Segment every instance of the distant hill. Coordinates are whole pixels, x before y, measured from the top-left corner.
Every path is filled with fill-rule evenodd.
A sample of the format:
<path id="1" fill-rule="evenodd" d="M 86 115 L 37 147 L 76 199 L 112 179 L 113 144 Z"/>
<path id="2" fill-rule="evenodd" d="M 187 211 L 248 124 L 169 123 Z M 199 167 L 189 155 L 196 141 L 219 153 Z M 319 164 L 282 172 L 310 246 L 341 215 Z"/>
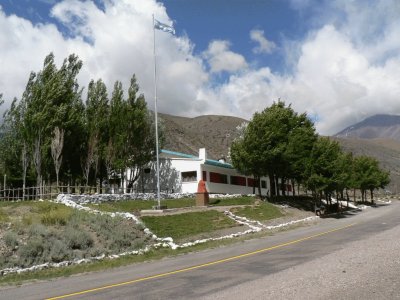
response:
<path id="1" fill-rule="evenodd" d="M 380 166 L 384 169 L 390 171 L 391 182 L 388 186 L 387 189 L 399 194 L 400 192 L 400 141 L 389 139 L 365 139 L 346 137 L 348 138 L 342 138 L 332 137 L 339 142 L 343 150 L 347 152 L 352 152 L 355 156 L 362 155 L 367 155 L 376 158 L 380 162 Z"/>
<path id="2" fill-rule="evenodd" d="M 181 117 L 164 114 L 159 114 L 159 118 L 164 126 L 165 134 L 165 140 L 164 149 L 195 155 L 197 156 L 199 148 L 207 148 L 208 158 L 217 159 L 228 156 L 229 148 L 236 135 L 236 127 L 247 121 L 241 118 L 226 116 L 208 115 L 191 118 Z M 391 183 L 387 188 L 395 193 L 400 192 L 400 116 L 377 115 L 349 127 L 341 131 L 332 138 L 338 140 L 344 151 L 351 152 L 355 155 L 368 155 L 376 158 L 380 163 L 381 167 L 391 172 Z"/>
<path id="3" fill-rule="evenodd" d="M 356 124 L 350 126 L 341 131 L 335 135 L 336 137 L 347 138 L 351 137 L 352 138 L 375 139 L 380 138 L 388 139 L 392 139 L 400 141 L 400 116 L 396 115 L 389 115 L 379 114 L 370 117 Z"/>

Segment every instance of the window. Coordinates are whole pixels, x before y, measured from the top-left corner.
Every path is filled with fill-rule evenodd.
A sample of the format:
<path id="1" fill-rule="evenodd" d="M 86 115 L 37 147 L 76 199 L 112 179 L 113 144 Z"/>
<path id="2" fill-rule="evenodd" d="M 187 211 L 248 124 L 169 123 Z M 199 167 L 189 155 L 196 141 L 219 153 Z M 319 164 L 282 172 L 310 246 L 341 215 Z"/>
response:
<path id="1" fill-rule="evenodd" d="M 203 181 L 207 181 L 207 171 L 202 171 L 202 177 Z"/>
<path id="2" fill-rule="evenodd" d="M 266 187 L 266 182 L 267 181 L 263 180 L 261 182 L 261 187 L 265 189 Z"/>
<path id="3" fill-rule="evenodd" d="M 210 172 L 210 182 L 217 183 L 227 184 L 228 183 L 228 179 L 227 175 L 213 172 Z"/>
<path id="4" fill-rule="evenodd" d="M 235 185 L 246 186 L 246 179 L 245 177 L 237 176 L 231 176 L 231 181 L 230 181 L 232 185 Z"/>
<path id="5" fill-rule="evenodd" d="M 260 183 L 259 179 L 258 181 L 257 181 L 252 178 L 247 178 L 247 185 L 250 187 L 258 187 Z"/>
<path id="6" fill-rule="evenodd" d="M 197 172 L 195 171 L 190 171 L 188 172 L 181 172 L 182 182 L 192 182 L 197 181 Z"/>

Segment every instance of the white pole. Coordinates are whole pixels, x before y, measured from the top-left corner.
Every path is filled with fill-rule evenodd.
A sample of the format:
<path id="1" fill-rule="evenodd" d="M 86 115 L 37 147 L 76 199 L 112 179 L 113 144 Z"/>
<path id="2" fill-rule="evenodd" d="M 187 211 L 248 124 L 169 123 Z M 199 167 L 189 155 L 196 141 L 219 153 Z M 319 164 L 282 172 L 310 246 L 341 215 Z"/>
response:
<path id="1" fill-rule="evenodd" d="M 153 15 L 153 43 L 154 65 L 154 87 L 155 109 L 155 123 L 156 145 L 156 162 L 157 190 L 157 194 L 158 208 L 159 210 L 161 206 L 160 203 L 160 189 L 159 168 L 159 151 L 158 130 L 158 122 L 157 101 L 157 79 L 156 56 L 156 45 L 155 32 L 155 28 L 154 13 Z"/>

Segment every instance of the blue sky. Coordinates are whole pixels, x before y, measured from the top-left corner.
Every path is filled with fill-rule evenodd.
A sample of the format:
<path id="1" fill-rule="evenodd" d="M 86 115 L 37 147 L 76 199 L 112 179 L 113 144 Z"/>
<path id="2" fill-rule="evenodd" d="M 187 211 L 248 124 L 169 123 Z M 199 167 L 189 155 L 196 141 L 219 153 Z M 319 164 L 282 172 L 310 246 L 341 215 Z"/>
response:
<path id="1" fill-rule="evenodd" d="M 345 127 L 376 113 L 400 114 L 400 17 L 400 3 L 396 0 L 168 0 L 161 1 L 151 0 L 0 0 L 0 67 L 5 71 L 0 78 L 0 91 L 8 103 L 15 97 L 21 96 L 30 71 L 39 71 L 46 55 L 53 51 L 59 64 L 71 53 L 76 53 L 85 63 L 78 80 L 83 88 L 92 79 L 102 78 L 107 84 L 110 94 L 114 82 L 119 79 L 126 88 L 130 77 L 134 72 L 151 109 L 153 104 L 153 34 L 151 24 L 151 15 L 176 29 L 175 37 L 163 32 L 156 32 L 159 106 L 159 111 L 184 116 L 211 114 L 231 115 L 250 119 L 252 115 L 270 105 L 280 97 L 299 112 L 306 112 L 315 119 L 318 131 L 323 134 L 334 134 Z"/>

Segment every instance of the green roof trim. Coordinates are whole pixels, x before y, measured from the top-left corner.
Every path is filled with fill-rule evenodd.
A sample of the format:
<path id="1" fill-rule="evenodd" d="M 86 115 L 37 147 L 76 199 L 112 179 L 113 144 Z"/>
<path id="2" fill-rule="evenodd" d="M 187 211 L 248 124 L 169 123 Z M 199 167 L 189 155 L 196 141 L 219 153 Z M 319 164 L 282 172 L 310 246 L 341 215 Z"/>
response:
<path id="1" fill-rule="evenodd" d="M 162 148 L 161 153 L 172 155 L 173 155 L 181 157 L 186 158 L 198 159 L 198 157 L 193 155 L 187 154 L 182 153 L 168 150 L 163 149 Z"/>
<path id="2" fill-rule="evenodd" d="M 234 169 L 234 168 L 231 164 L 222 162 L 216 160 L 212 160 L 208 159 L 205 162 L 205 164 L 221 167 L 230 169 Z"/>

